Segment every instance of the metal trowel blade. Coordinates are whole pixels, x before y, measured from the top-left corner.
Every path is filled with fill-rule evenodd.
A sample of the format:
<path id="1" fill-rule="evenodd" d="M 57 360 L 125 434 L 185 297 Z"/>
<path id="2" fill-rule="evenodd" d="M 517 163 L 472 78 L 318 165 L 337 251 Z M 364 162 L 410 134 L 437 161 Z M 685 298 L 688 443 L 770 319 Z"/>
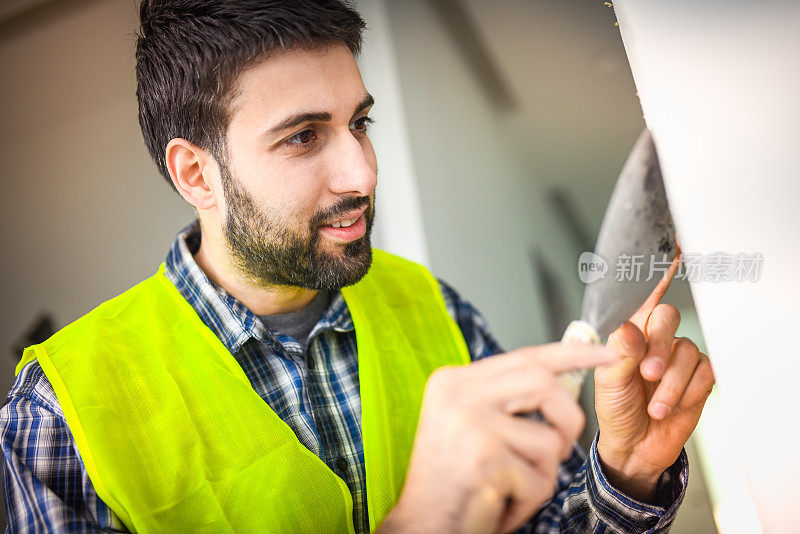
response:
<path id="1" fill-rule="evenodd" d="M 602 340 L 630 318 L 645 301 L 654 289 L 678 250 L 673 221 L 668 205 L 655 145 L 647 128 L 639 137 L 620 174 L 607 207 L 598 238 L 595 253 L 605 261 L 608 267 L 605 276 L 586 285 L 581 318 L 595 328 Z"/>

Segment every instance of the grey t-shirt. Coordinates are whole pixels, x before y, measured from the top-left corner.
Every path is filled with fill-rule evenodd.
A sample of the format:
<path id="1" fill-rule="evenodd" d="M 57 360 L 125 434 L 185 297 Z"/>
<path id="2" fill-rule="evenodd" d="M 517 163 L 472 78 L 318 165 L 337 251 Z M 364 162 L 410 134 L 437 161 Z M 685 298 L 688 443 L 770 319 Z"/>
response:
<path id="1" fill-rule="evenodd" d="M 289 336 L 297 340 L 301 345 L 305 347 L 310 333 L 323 314 L 329 303 L 329 293 L 325 291 L 319 291 L 312 301 L 304 308 L 296 311 L 283 314 L 267 315 L 258 316 L 266 327 L 273 332 Z"/>

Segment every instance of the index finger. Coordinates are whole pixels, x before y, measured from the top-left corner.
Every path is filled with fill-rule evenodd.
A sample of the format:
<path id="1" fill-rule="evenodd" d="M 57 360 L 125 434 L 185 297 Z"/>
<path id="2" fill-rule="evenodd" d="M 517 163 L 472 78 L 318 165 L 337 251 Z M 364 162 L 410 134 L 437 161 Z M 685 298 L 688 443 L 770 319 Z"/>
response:
<path id="1" fill-rule="evenodd" d="M 671 264 L 668 270 L 662 277 L 650 295 L 638 310 L 631 316 L 630 321 L 635 325 L 644 333 L 647 322 L 652 312 L 659 303 L 667 291 L 680 265 L 681 259 L 681 251 L 678 247 L 676 255 Z"/>
<path id="2" fill-rule="evenodd" d="M 567 344 L 556 342 L 534 347 L 524 347 L 513 352 L 513 358 L 518 359 L 524 365 L 532 361 L 555 374 L 559 374 L 568 371 L 582 369 L 589 369 L 616 362 L 619 358 L 617 352 L 607 347 L 585 343 L 571 343 Z"/>

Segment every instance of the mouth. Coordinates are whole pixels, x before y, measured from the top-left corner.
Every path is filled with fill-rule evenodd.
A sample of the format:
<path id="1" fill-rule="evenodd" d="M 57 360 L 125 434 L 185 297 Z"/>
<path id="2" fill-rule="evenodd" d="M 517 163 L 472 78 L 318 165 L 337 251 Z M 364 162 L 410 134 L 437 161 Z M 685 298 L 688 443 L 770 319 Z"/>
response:
<path id="1" fill-rule="evenodd" d="M 345 243 L 353 241 L 362 237 L 366 231 L 365 213 L 367 208 L 366 206 L 357 210 L 349 212 L 330 222 L 320 227 L 320 232 L 338 242 Z"/>
<path id="2" fill-rule="evenodd" d="M 333 228 L 346 228 L 350 226 L 355 223 L 358 219 L 358 217 L 351 219 L 348 220 L 344 219 L 340 221 L 337 221 L 329 225 Z"/>

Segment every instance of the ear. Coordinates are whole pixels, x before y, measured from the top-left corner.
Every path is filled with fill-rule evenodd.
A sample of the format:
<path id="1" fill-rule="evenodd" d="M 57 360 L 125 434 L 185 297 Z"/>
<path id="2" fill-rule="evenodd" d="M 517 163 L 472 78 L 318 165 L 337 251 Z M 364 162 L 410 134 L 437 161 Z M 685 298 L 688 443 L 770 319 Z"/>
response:
<path id="1" fill-rule="evenodd" d="M 197 209 L 207 209 L 216 206 L 216 197 L 211 183 L 212 177 L 216 176 L 217 170 L 212 157 L 203 149 L 182 138 L 173 138 L 167 145 L 165 154 L 167 167 L 174 185 L 183 198 Z"/>

